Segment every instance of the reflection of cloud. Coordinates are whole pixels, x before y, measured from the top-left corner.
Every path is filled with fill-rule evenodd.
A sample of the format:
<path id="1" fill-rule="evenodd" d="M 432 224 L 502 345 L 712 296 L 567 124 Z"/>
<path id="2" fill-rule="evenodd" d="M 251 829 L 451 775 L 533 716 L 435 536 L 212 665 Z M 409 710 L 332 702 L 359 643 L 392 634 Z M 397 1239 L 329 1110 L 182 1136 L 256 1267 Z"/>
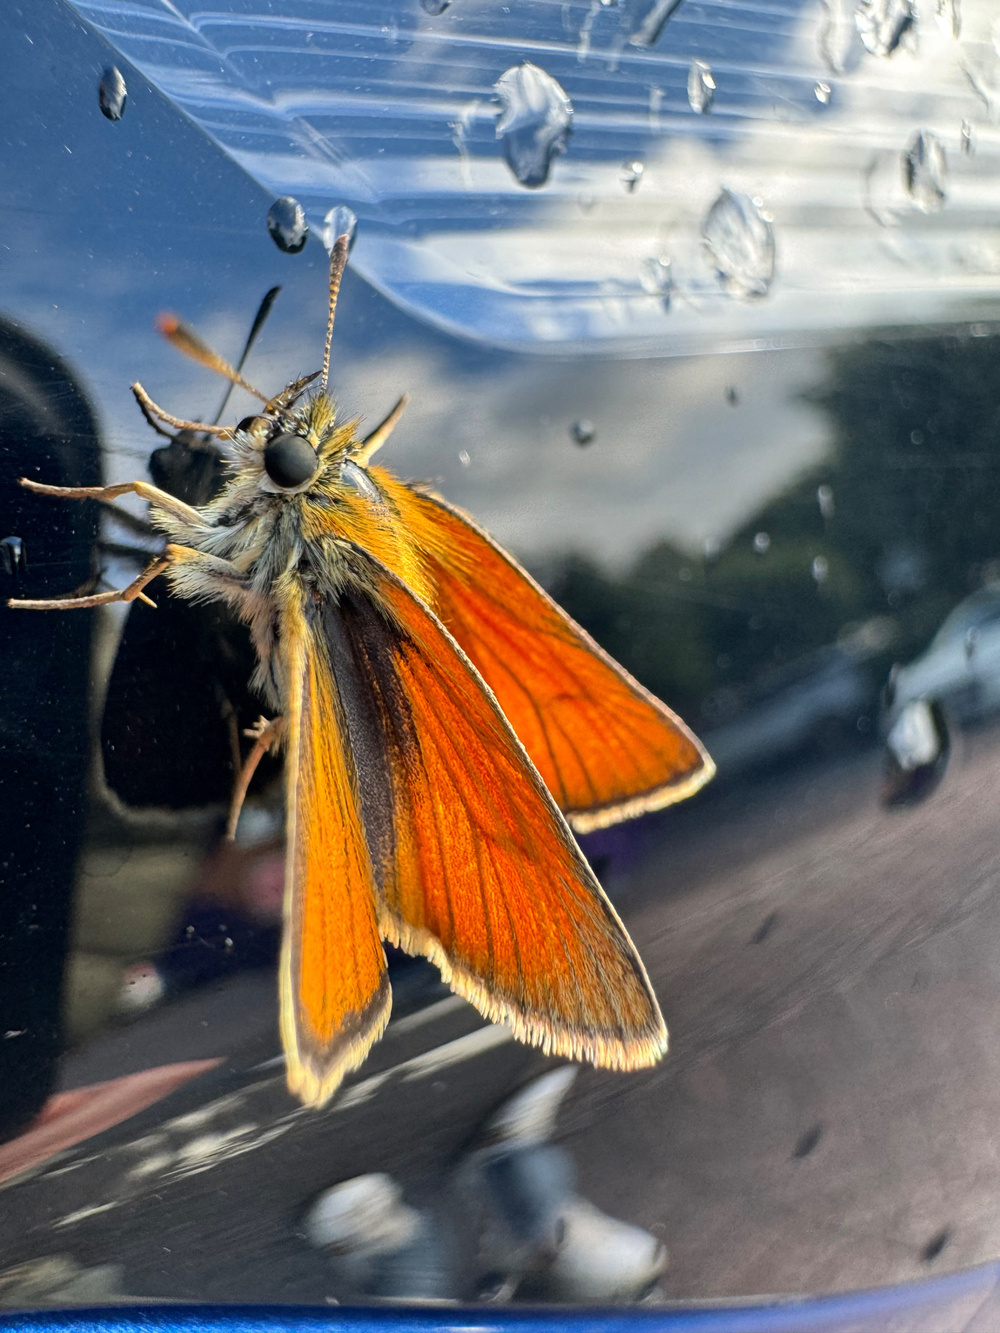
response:
<path id="1" fill-rule="evenodd" d="M 823 456 L 826 441 L 819 417 L 793 395 L 822 376 L 820 357 L 812 351 L 714 359 L 553 364 L 516 358 L 490 375 L 449 375 L 440 358 L 409 354 L 379 360 L 378 380 L 412 392 L 407 417 L 384 457 L 401 476 L 434 478 L 449 497 L 475 514 L 502 541 L 530 556 L 570 549 L 587 550 L 602 560 L 623 563 L 663 537 L 697 550 L 709 538 L 723 539 L 780 488 Z M 597 427 L 594 442 L 582 449 L 571 439 L 571 424 L 584 416 Z M 370 385 L 372 367 L 352 366 L 343 390 L 345 402 L 351 399 L 354 380 Z M 738 404 L 730 407 L 724 391 L 736 388 Z M 463 450 L 470 456 L 467 468 L 458 457 Z"/>
<path id="2" fill-rule="evenodd" d="M 997 203 L 999 130 L 981 124 L 988 109 L 968 78 L 1000 87 L 1000 60 L 991 40 L 996 0 L 963 0 L 961 42 L 936 22 L 929 2 L 890 59 L 861 51 L 850 6 L 801 3 L 763 21 L 756 0 L 732 0 L 724 27 L 711 10 L 681 8 L 653 50 L 626 45 L 622 13 L 587 2 L 529 7 L 516 34 L 486 1 L 456 7 L 445 27 L 413 5 L 385 24 L 384 11 L 235 16 L 158 10 L 156 25 L 144 27 L 145 0 L 130 0 L 134 26 L 119 17 L 109 36 L 270 192 L 298 195 L 317 224 L 332 203 L 351 203 L 363 219 L 355 259 L 359 271 L 401 306 L 440 326 L 494 344 L 555 349 L 609 343 L 634 351 L 688 352 L 807 333 L 815 340 L 847 327 L 950 319 L 1000 295 Z M 542 192 L 518 187 L 496 149 L 493 86 L 500 71 L 527 56 L 563 84 L 576 110 L 571 145 Z M 722 187 L 761 198 L 776 227 L 777 278 L 766 300 L 739 302 L 724 294 L 704 258 L 700 229 Z M 900 183 L 899 156 L 920 128 L 936 134 L 949 154 L 948 201 L 932 218 L 913 208 Z M 718 92 L 710 114 L 694 115 L 685 89 L 691 58 L 710 54 Z M 669 312 L 642 290 L 643 265 L 665 253 L 671 260 L 676 297 Z M 847 44 L 832 74 L 821 56 L 834 9 Z M 619 165 L 625 156 L 646 161 L 641 184 L 632 194 L 622 188 Z M 976 124 L 977 154 L 961 156 L 961 121 Z M 97 25 L 111 22 L 100 0 L 75 0 Z"/>
<path id="3" fill-rule="evenodd" d="M 343 414 L 374 425 L 405 389 L 412 402 L 383 460 L 403 477 L 431 479 L 507 544 L 529 557 L 570 549 L 588 550 L 600 559 L 620 564 L 663 537 L 693 549 L 709 538 L 723 538 L 769 497 L 822 455 L 825 442 L 819 418 L 794 395 L 823 376 L 820 356 L 814 351 L 760 352 L 750 356 L 666 360 L 564 360 L 473 352 L 427 333 L 361 284 L 350 283 L 334 341 L 334 381 Z M 276 271 L 286 285 L 246 368 L 250 379 L 268 393 L 320 363 L 324 320 L 323 257 L 317 245 L 311 262 L 291 263 L 279 256 L 253 283 L 243 276 L 253 269 L 254 238 L 238 243 L 229 238 L 230 268 L 198 268 L 200 283 L 190 282 L 191 257 L 176 257 L 139 286 L 122 281 L 113 255 L 93 263 L 83 290 L 59 274 L 54 244 L 34 264 L 27 255 L 11 271 L 19 317 L 76 365 L 103 422 L 109 482 L 144 476 L 147 455 L 159 443 L 135 405 L 127 386 L 137 377 L 160 405 L 180 415 L 215 414 L 224 386 L 214 375 L 180 357 L 153 329 L 154 313 L 171 306 L 227 357 L 237 356 L 258 299 Z M 570 425 L 582 417 L 596 424 L 594 443 L 582 449 L 571 440 Z M 251 410 L 251 400 L 237 392 L 226 415 L 231 420 Z M 737 389 L 738 406 L 726 403 L 726 387 Z"/>

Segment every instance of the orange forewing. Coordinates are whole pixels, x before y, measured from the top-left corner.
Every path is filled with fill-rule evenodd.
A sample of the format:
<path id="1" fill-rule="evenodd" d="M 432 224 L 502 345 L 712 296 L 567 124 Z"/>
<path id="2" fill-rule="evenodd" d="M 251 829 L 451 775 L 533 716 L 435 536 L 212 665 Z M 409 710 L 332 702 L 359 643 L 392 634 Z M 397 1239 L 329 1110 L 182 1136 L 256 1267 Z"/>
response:
<path id="1" fill-rule="evenodd" d="M 629 937 L 575 843 L 570 832 L 496 702 L 464 654 L 433 614 L 392 573 L 358 549 L 351 556 L 361 591 L 346 591 L 336 606 L 337 628 L 367 694 L 347 720 L 353 746 L 370 756 L 360 776 L 364 809 L 392 808 L 392 833 L 369 838 L 379 896 L 381 933 L 393 943 L 434 960 L 451 986 L 491 1019 L 509 1022 L 517 1036 L 556 1053 L 616 1069 L 652 1065 L 666 1049 L 666 1031 L 646 974 Z M 366 792 L 366 784 L 388 784 L 388 793 Z"/>
<path id="2" fill-rule="evenodd" d="M 693 793 L 715 773 L 711 758 L 682 721 L 619 666 L 500 548 L 466 516 L 435 495 L 416 491 L 380 468 L 371 471 L 399 513 L 401 524 L 419 553 L 432 591 L 427 600 L 484 678 L 556 802 L 576 830 L 584 832 L 671 804 Z"/>
<path id="3" fill-rule="evenodd" d="M 308 1104 L 319 1105 L 328 1099 L 345 1074 L 358 1067 L 388 1022 L 391 998 L 384 953 L 379 939 L 371 864 L 358 805 L 356 774 L 347 744 L 341 705 L 324 645 L 294 606 L 283 619 L 282 634 L 288 672 L 286 791 L 287 836 L 285 914 L 281 970 L 281 1031 L 287 1055 L 289 1089 Z"/>

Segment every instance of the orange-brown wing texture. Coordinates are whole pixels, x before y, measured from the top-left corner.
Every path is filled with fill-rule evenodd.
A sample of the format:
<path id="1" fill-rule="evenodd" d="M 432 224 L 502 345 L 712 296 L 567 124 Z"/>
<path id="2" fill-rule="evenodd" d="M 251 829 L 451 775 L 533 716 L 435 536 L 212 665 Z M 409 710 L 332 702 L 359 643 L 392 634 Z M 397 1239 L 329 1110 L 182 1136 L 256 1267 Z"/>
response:
<path id="1" fill-rule="evenodd" d="M 358 769 L 380 905 L 380 930 L 391 942 L 435 961 L 447 982 L 491 1019 L 508 1022 L 517 1036 L 549 1051 L 615 1068 L 636 1068 L 654 1063 L 666 1048 L 666 1030 L 639 956 L 523 749 L 476 671 L 438 620 L 395 576 L 361 551 L 350 557 L 358 583 L 323 606 L 324 624 Z"/>
<path id="2" fill-rule="evenodd" d="M 435 496 L 415 491 L 379 469 L 377 482 L 391 495 L 436 587 L 433 609 L 487 682 L 560 809 L 581 833 L 662 807 L 690 795 L 712 776 L 715 766 L 698 740 L 675 714 L 641 686 L 556 605 L 521 568 L 467 517 Z"/>
<path id="3" fill-rule="evenodd" d="M 289 1089 L 307 1104 L 320 1106 L 333 1094 L 345 1074 L 358 1067 L 388 1022 L 391 994 L 378 929 L 371 862 L 361 819 L 355 767 L 348 747 L 341 703 L 324 641 L 294 608 L 283 620 L 282 633 L 289 668 L 286 771 L 287 833 L 285 915 L 280 987 L 282 1036 L 286 1052 Z"/>

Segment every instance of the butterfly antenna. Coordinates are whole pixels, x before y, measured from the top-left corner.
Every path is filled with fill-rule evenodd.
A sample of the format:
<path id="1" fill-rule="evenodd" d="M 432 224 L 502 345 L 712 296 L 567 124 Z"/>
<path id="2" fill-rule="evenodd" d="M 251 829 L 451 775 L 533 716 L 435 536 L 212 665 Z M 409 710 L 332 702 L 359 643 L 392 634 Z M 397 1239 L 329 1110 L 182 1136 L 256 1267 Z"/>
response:
<path id="1" fill-rule="evenodd" d="M 337 302 L 341 282 L 347 262 L 350 242 L 350 237 L 346 234 L 341 234 L 336 240 L 331 250 L 329 289 L 329 310 L 321 377 L 321 386 L 324 393 L 328 393 L 331 343 Z"/>
<path id="2" fill-rule="evenodd" d="M 155 427 L 157 420 L 173 427 L 177 430 L 189 430 L 198 433 L 220 436 L 232 437 L 233 432 L 232 428 L 178 418 L 167 412 L 152 401 L 140 384 L 136 382 L 130 387 L 147 421 Z"/>
<path id="3" fill-rule="evenodd" d="M 264 296 L 258 308 L 240 356 L 235 367 L 236 373 L 241 373 L 247 358 L 255 342 L 269 315 L 275 301 L 281 290 L 281 286 L 274 286 Z M 230 381 L 219 408 L 213 419 L 212 424 L 218 424 L 227 408 L 235 383 Z"/>
<path id="4" fill-rule="evenodd" d="M 207 345 L 175 316 L 171 314 L 165 314 L 158 317 L 157 324 L 160 331 L 178 350 L 200 364 L 226 378 L 234 385 L 238 385 L 262 401 L 268 401 L 268 396 L 247 382 L 238 371 Z"/>

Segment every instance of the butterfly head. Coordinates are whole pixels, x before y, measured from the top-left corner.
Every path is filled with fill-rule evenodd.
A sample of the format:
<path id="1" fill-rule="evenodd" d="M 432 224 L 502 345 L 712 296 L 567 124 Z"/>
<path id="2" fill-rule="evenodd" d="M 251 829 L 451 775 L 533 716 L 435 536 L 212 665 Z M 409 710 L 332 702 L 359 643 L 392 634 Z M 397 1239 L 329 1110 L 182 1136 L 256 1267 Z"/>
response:
<path id="1" fill-rule="evenodd" d="M 321 392 L 297 402 L 269 403 L 260 414 L 245 418 L 236 428 L 234 441 L 240 461 L 258 471 L 260 489 L 271 493 L 297 494 L 308 490 L 317 483 L 336 480 L 348 456 L 357 446 L 355 421 L 338 426 L 334 401 L 326 394 Z"/>

